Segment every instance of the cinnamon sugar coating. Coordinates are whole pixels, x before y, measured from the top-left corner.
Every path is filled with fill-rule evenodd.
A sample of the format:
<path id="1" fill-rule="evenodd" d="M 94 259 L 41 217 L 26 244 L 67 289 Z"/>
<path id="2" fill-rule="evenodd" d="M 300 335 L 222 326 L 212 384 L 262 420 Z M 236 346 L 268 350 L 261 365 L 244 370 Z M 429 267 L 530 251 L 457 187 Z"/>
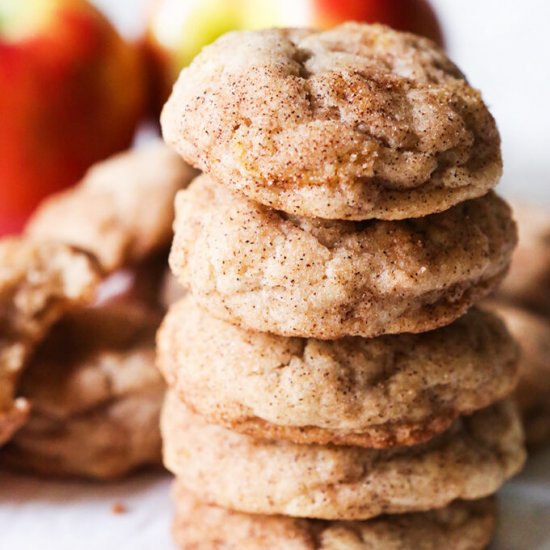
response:
<path id="1" fill-rule="evenodd" d="M 473 310 L 447 327 L 418 335 L 402 334 L 368 339 L 353 337 L 332 341 L 283 337 L 270 334 L 245 330 L 211 317 L 199 309 L 190 295 L 172 307 L 161 328 L 157 339 L 158 365 L 169 384 L 187 405 L 210 422 L 221 424 L 232 430 L 263 439 L 285 440 L 306 444 L 332 444 L 382 448 L 419 443 L 448 428 L 457 417 L 487 406 L 505 397 L 513 391 L 517 381 L 517 348 L 501 321 L 489 313 Z"/>
<path id="2" fill-rule="evenodd" d="M 373 337 L 382 334 L 427 331 L 449 323 L 463 314 L 474 303 L 491 292 L 505 275 L 516 240 L 515 228 L 508 206 L 492 193 L 482 198 L 462 203 L 445 212 L 418 219 L 388 222 L 374 220 L 363 222 L 332 221 L 293 217 L 233 194 L 203 174 L 176 198 L 177 215 L 170 264 L 181 283 L 189 287 L 198 303 L 212 315 L 243 327 L 282 335 L 331 339 L 354 335 Z"/>
<path id="3" fill-rule="evenodd" d="M 347 23 L 326 31 L 281 29 L 229 33 L 207 47 L 182 71 L 161 117 L 164 139 L 188 161 L 230 188 L 264 204 L 297 215 L 335 219 L 404 219 L 439 212 L 465 200 L 482 196 L 498 182 L 502 168 L 499 135 L 494 121 L 477 90 L 473 89 L 441 49 L 427 39 L 376 25 Z"/>
<path id="4" fill-rule="evenodd" d="M 379 515 L 423 511 L 445 506 L 457 499 L 478 499 L 491 495 L 510 477 L 519 471 L 525 459 L 521 423 L 516 410 L 510 402 L 502 402 L 460 419 L 446 432 L 421 445 L 380 450 L 356 447 L 301 445 L 284 442 L 271 442 L 236 433 L 216 425 L 209 424 L 193 413 L 169 390 L 161 418 L 165 466 L 178 477 L 181 484 L 201 500 L 243 512 L 347 520 L 368 519 Z"/>
<path id="5" fill-rule="evenodd" d="M 87 251 L 95 256 L 106 271 L 110 272 L 140 261 L 167 247 L 172 237 L 173 205 L 175 194 L 186 186 L 197 173 L 161 142 L 144 147 L 123 152 L 93 166 L 77 186 L 49 197 L 41 204 L 28 223 L 26 233 L 36 238 L 56 240 L 70 244 Z"/>
<path id="6" fill-rule="evenodd" d="M 254 515 L 244 514 L 201 502 L 176 482 L 173 491 L 176 509 L 173 531 L 175 541 L 183 550 L 260 550 L 273 549 L 296 550 L 332 550 L 339 549 L 370 550 L 438 550 L 445 548 L 452 550 L 483 550 L 489 542 L 495 529 L 495 506 L 491 499 L 456 502 L 442 509 L 426 512 L 386 516 L 365 521 L 325 521 L 277 516 Z"/>

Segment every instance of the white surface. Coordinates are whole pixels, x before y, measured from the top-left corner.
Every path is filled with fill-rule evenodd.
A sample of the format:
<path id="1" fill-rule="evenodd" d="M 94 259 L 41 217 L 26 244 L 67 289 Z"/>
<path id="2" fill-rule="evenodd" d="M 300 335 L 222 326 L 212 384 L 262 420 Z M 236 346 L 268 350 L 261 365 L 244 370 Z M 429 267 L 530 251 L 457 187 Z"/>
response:
<path id="1" fill-rule="evenodd" d="M 550 202 L 550 156 L 549 149 L 550 53 L 549 41 L 550 2 L 542 0 L 435 0 L 445 27 L 449 51 L 476 87 L 481 88 L 499 124 L 503 138 L 506 170 L 503 187 L 505 192 L 526 198 L 538 197 Z M 169 481 L 166 476 L 150 475 L 111 485 L 101 485 L 45 481 L 0 473 L 0 550 L 127 550 L 171 550 L 169 531 L 171 508 L 169 497 Z M 550 450 L 534 457 L 525 473 L 505 488 L 501 499 L 503 511 L 499 535 L 494 545 L 494 550 L 550 550 Z M 96 0 L 113 17 L 128 35 L 137 35 L 143 21 L 142 7 L 151 0 Z M 117 515 L 111 511 L 117 501 L 128 507 L 126 513 Z"/>
<path id="2" fill-rule="evenodd" d="M 166 475 L 145 475 L 120 483 L 106 485 L 43 480 L 0 472 L 0 550 L 174 550 L 169 531 L 172 512 L 170 500 L 170 478 Z M 491 550 L 550 550 L 550 449 L 533 456 L 524 473 L 507 485 L 501 493 L 500 504 L 502 509 L 499 532 Z M 121 514 L 112 513 L 115 502 L 126 506 L 126 512 Z"/>
<path id="3" fill-rule="evenodd" d="M 170 498 L 170 477 L 166 474 L 143 474 L 123 482 L 106 484 L 45 480 L 0 472 L 0 550 L 174 550 L 170 538 L 171 507 Z M 126 512 L 115 514 L 112 506 L 118 503 L 124 505 Z"/>

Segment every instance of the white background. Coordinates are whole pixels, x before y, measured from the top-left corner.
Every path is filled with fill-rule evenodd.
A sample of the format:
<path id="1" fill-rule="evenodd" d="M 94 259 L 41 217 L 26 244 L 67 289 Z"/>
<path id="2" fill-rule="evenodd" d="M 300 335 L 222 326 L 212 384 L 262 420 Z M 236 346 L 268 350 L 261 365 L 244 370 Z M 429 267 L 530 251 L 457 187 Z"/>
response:
<path id="1" fill-rule="evenodd" d="M 501 128 L 505 160 L 504 192 L 526 200 L 538 198 L 550 203 L 550 117 L 548 109 L 550 98 L 550 1 L 543 0 L 434 0 L 446 32 L 448 51 L 475 86 L 481 89 Z M 41 481 L 0 472 L 0 550 L 109 550 L 114 549 L 127 550 L 171 549 L 169 526 L 171 511 L 169 496 L 169 477 L 162 475 L 147 474 L 118 484 L 104 485 L 69 482 Z M 524 473 L 504 489 L 501 500 L 503 510 L 499 535 L 493 547 L 497 550 L 550 550 L 550 451 L 536 455 Z M 143 19 L 143 8 L 149 0 L 96 0 L 130 36 L 138 34 Z M 119 501 L 127 507 L 127 513 L 114 515 L 111 507 Z"/>

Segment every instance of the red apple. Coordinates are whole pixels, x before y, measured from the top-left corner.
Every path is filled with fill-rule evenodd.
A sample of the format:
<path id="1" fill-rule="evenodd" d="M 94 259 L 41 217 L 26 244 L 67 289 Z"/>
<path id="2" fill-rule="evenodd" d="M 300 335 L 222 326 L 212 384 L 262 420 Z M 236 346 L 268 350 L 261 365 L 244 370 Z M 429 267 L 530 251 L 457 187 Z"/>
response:
<path id="1" fill-rule="evenodd" d="M 171 87 L 180 70 L 206 45 L 227 31 L 238 29 L 255 29 L 264 27 L 307 26 L 327 28 L 348 20 L 383 23 L 399 30 L 405 30 L 429 37 L 439 44 L 443 44 L 442 32 L 436 17 L 427 0 L 153 0 L 146 42 L 148 46 L 151 71 L 151 80 L 155 86 L 157 110 L 167 98 Z"/>
<path id="2" fill-rule="evenodd" d="M 397 30 L 407 31 L 428 37 L 437 43 L 443 46 L 443 38 L 442 31 L 434 12 L 426 0 L 315 0 L 316 8 L 316 26 L 328 27 L 347 20 L 383 23 Z"/>
<path id="3" fill-rule="evenodd" d="M 45 195 L 75 183 L 92 163 L 128 146 L 131 141 L 138 121 L 143 113 L 145 98 L 143 68 L 139 52 L 122 38 L 104 16 L 84 0 L 0 0 L 0 235 L 20 230 L 29 213 Z"/>

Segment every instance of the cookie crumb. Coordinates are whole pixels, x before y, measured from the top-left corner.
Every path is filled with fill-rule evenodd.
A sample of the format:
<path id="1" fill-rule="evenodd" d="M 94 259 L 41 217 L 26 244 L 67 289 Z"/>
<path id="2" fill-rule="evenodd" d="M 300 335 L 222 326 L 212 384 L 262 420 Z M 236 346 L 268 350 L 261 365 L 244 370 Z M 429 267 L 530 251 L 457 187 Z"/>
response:
<path id="1" fill-rule="evenodd" d="M 124 504 L 120 502 L 117 502 L 113 504 L 112 509 L 112 513 L 117 515 L 126 513 L 127 512 L 127 508 Z"/>

